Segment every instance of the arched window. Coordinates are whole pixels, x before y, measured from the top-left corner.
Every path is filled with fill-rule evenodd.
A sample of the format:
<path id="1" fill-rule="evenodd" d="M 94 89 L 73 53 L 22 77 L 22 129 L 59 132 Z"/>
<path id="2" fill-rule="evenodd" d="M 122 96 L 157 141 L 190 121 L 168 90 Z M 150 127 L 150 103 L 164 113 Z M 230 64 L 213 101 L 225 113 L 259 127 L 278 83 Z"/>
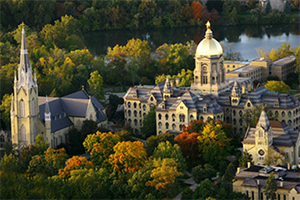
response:
<path id="1" fill-rule="evenodd" d="M 153 97 L 152 98 L 151 96 L 150 101 L 153 101 Z"/>
<path id="2" fill-rule="evenodd" d="M 139 117 L 141 117 L 141 111 L 139 111 Z"/>
<path id="3" fill-rule="evenodd" d="M 142 125 L 142 120 L 139 120 L 140 124 L 141 127 Z"/>
<path id="4" fill-rule="evenodd" d="M 137 117 L 137 111 L 135 109 L 134 113 L 134 117 Z"/>
<path id="5" fill-rule="evenodd" d="M 172 114 L 172 121 L 175 121 L 176 119 L 175 114 Z"/>
<path id="6" fill-rule="evenodd" d="M 179 116 L 180 120 L 180 122 L 185 122 L 185 115 L 184 114 L 180 114 Z"/>
<path id="7" fill-rule="evenodd" d="M 282 120 L 282 123 L 286 123 L 285 120 Z"/>
<path id="8" fill-rule="evenodd" d="M 173 131 L 175 131 L 176 127 L 176 125 L 174 123 L 172 126 Z"/>
<path id="9" fill-rule="evenodd" d="M 229 117 L 226 117 L 226 122 L 229 123 Z"/>
<path id="10" fill-rule="evenodd" d="M 129 109 L 128 111 L 128 115 L 130 118 L 131 114 L 131 111 Z"/>
<path id="11" fill-rule="evenodd" d="M 31 104 L 31 115 L 35 115 L 36 114 L 35 111 L 35 104 L 34 99 L 32 99 Z"/>
<path id="12" fill-rule="evenodd" d="M 26 141 L 26 129 L 24 125 L 22 125 L 21 128 L 21 139 L 22 141 Z"/>
<path id="13" fill-rule="evenodd" d="M 236 119 L 233 119 L 233 125 L 236 125 Z"/>
<path id="14" fill-rule="evenodd" d="M 159 131 L 159 134 L 162 134 L 162 131 Z"/>
<path id="15" fill-rule="evenodd" d="M 275 115 L 278 116 L 279 115 L 278 111 L 275 111 Z"/>
<path id="16" fill-rule="evenodd" d="M 166 114 L 165 117 L 166 120 L 168 120 L 168 114 Z"/>
<path id="17" fill-rule="evenodd" d="M 201 115 L 200 119 L 203 123 L 204 120 L 203 115 L 202 117 Z"/>
<path id="18" fill-rule="evenodd" d="M 251 105 L 248 101 L 247 106 L 247 107 L 251 107 Z"/>
<path id="19" fill-rule="evenodd" d="M 141 103 L 139 103 L 139 107 L 141 110 Z"/>
<path id="20" fill-rule="evenodd" d="M 158 114 L 158 119 L 161 120 L 161 114 Z"/>
<path id="21" fill-rule="evenodd" d="M 135 101 L 133 105 L 134 105 L 134 109 L 135 108 L 137 107 L 137 103 Z"/>
<path id="22" fill-rule="evenodd" d="M 290 110 L 288 113 L 289 118 L 290 117 L 291 117 L 292 114 Z"/>
<path id="23" fill-rule="evenodd" d="M 143 105 L 143 111 L 146 111 L 146 105 Z"/>
<path id="24" fill-rule="evenodd" d="M 240 125 L 241 127 L 243 122 L 242 119 L 239 120 Z"/>
<path id="25" fill-rule="evenodd" d="M 180 125 L 180 131 L 184 130 L 183 129 L 183 125 Z"/>
<path id="26" fill-rule="evenodd" d="M 128 123 L 131 125 L 132 120 L 130 119 L 128 119 Z"/>
<path id="27" fill-rule="evenodd" d="M 158 125 L 159 127 L 159 129 L 161 129 L 162 123 L 160 121 Z"/>
<path id="28" fill-rule="evenodd" d="M 19 103 L 20 111 L 20 117 L 25 117 L 25 104 L 23 99 L 21 99 Z"/>
<path id="29" fill-rule="evenodd" d="M 154 104 L 152 102 L 150 105 L 150 108 L 154 106 Z"/>
<path id="30" fill-rule="evenodd" d="M 190 121 L 193 121 L 194 120 L 194 116 L 192 115 L 190 115 Z"/>
<path id="31" fill-rule="evenodd" d="M 93 120 L 93 117 L 91 113 L 90 116 L 90 120 Z"/>
<path id="32" fill-rule="evenodd" d="M 134 120 L 134 125 L 137 126 L 137 119 Z"/>
<path id="33" fill-rule="evenodd" d="M 165 125 L 167 130 L 168 128 L 169 130 L 169 123 L 167 123 Z"/>
<path id="34" fill-rule="evenodd" d="M 220 120 L 220 116 L 218 114 L 217 116 L 217 120 Z"/>
<path id="35" fill-rule="evenodd" d="M 233 116 L 237 115 L 236 114 L 236 111 L 234 109 L 233 111 Z"/>
<path id="36" fill-rule="evenodd" d="M 128 102 L 128 108 L 132 107 L 131 106 L 131 102 Z"/>
<path id="37" fill-rule="evenodd" d="M 290 126 L 292 125 L 292 121 L 290 119 L 288 122 L 289 127 Z"/>
<path id="38" fill-rule="evenodd" d="M 286 112 L 282 111 L 282 117 L 285 117 L 285 113 Z"/>
<path id="39" fill-rule="evenodd" d="M 239 112 L 240 117 L 242 117 L 243 113 L 244 112 L 240 111 Z"/>
<path id="40" fill-rule="evenodd" d="M 143 118 L 145 118 L 146 114 L 147 113 L 143 113 Z"/>

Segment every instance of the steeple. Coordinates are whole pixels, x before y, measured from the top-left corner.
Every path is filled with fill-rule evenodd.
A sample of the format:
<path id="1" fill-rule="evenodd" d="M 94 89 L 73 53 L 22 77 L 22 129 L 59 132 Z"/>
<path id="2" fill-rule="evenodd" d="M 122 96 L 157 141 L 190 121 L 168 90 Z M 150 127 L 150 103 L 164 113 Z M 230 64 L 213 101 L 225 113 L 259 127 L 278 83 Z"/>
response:
<path id="1" fill-rule="evenodd" d="M 46 95 L 45 113 L 44 112 L 45 117 L 45 121 L 51 121 L 51 116 L 50 109 L 48 101 L 48 97 Z"/>
<path id="2" fill-rule="evenodd" d="M 173 92 L 173 88 L 172 88 L 168 75 L 164 85 L 163 92 L 163 99 L 165 100 L 172 96 Z"/>
<path id="3" fill-rule="evenodd" d="M 11 119 L 12 117 L 13 119 L 15 110 L 14 105 L 14 99 L 12 94 L 11 105 L 11 111 L 10 109 Z"/>
<path id="4" fill-rule="evenodd" d="M 270 126 L 270 124 L 268 118 L 264 109 L 264 105 L 262 108 L 262 111 L 258 122 L 256 127 L 259 128 L 261 127 L 265 129 L 266 130 L 268 130 Z"/>
<path id="5" fill-rule="evenodd" d="M 29 86 L 34 85 L 32 78 L 32 70 L 29 60 L 27 48 L 26 42 L 25 31 L 23 27 L 22 30 L 21 46 L 20 55 L 20 63 L 18 69 L 18 86 L 26 86 L 31 87 Z"/>
<path id="6" fill-rule="evenodd" d="M 206 24 L 207 30 L 205 36 L 206 39 L 212 39 L 213 38 L 213 34 L 210 27 L 210 23 L 208 20 Z"/>

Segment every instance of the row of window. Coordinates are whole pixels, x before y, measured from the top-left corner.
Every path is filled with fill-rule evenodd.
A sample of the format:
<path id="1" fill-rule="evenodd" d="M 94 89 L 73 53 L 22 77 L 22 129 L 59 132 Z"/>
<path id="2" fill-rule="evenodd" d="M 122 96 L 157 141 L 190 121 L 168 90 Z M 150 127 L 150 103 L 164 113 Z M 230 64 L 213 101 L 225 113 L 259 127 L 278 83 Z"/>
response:
<path id="1" fill-rule="evenodd" d="M 285 194 L 281 195 L 282 194 L 277 194 L 277 200 L 281 200 L 281 198 L 282 196 L 283 198 L 282 199 L 285 200 L 286 200 L 286 195 Z M 255 200 L 254 191 L 252 191 L 251 194 L 251 200 Z M 260 200 L 263 200 L 264 198 L 264 194 L 262 191 L 260 194 Z M 246 190 L 246 194 L 249 198 L 249 192 L 250 191 Z M 293 198 L 292 196 L 292 200 L 295 200 L 294 196 Z"/>
<path id="2" fill-rule="evenodd" d="M 128 110 L 128 117 L 132 117 L 131 116 L 132 111 L 130 110 Z M 135 111 L 137 110 L 133 111 L 133 116 L 136 117 L 137 117 L 137 111 Z M 141 117 L 142 116 L 142 112 L 140 110 L 139 112 L 139 117 Z M 144 117 L 146 116 L 146 113 L 143 113 L 143 118 Z"/>
<path id="3" fill-rule="evenodd" d="M 158 124 L 158 129 L 162 129 L 162 124 L 160 121 Z M 169 128 L 169 123 L 167 123 L 169 122 L 165 123 L 165 127 L 167 131 Z M 174 124 L 172 124 L 172 130 L 175 131 L 176 129 L 176 125 Z M 181 125 L 183 124 L 179 125 L 180 131 L 182 131 L 184 126 L 186 125 Z"/>

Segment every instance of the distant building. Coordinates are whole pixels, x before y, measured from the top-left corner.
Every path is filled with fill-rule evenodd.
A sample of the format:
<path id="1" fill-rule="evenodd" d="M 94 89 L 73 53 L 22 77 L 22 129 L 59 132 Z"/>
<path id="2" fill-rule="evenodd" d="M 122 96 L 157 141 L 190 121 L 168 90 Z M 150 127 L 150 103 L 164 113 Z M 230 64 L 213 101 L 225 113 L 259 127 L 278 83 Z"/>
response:
<path id="1" fill-rule="evenodd" d="M 273 167 L 259 166 L 255 165 L 247 168 L 238 168 L 236 174 L 234 178 L 233 187 L 233 191 L 240 192 L 246 194 L 252 200 L 262 200 L 267 199 L 264 193 L 264 186 L 266 186 L 266 181 L 272 171 L 274 173 L 277 184 L 277 190 L 275 194 L 277 200 L 296 200 L 300 199 L 300 179 L 299 166 L 293 166 L 293 170 L 288 170 L 284 168 L 280 167 Z"/>
<path id="2" fill-rule="evenodd" d="M 252 110 L 264 104 L 271 110 L 273 115 L 277 115 L 280 122 L 286 123 L 293 129 L 299 131 L 300 127 L 300 103 L 293 95 L 270 92 L 268 89 L 262 86 L 253 90 L 252 80 L 262 79 L 268 76 L 270 65 L 272 69 L 272 62 L 264 60 L 251 61 L 251 70 L 244 75 L 234 75 L 231 77 L 226 76 L 230 73 L 225 71 L 233 69 L 242 70 L 248 64 L 245 62 L 234 62 L 224 61 L 223 50 L 219 42 L 214 39 L 210 27 L 208 23 L 205 37 L 199 44 L 195 56 L 194 82 L 188 87 L 179 87 L 179 79 L 176 79 L 175 83 L 167 78 L 166 81 L 155 86 L 136 86 L 129 88 L 124 97 L 124 110 L 125 120 L 129 123 L 136 133 L 140 133 L 142 122 L 152 106 L 156 106 L 156 133 L 159 134 L 166 132 L 170 132 L 174 134 L 179 134 L 182 130 L 183 126 L 188 126 L 191 121 L 196 120 L 201 120 L 205 121 L 209 118 L 217 120 L 222 120 L 232 124 L 235 132 L 243 136 L 247 129 L 247 122 L 242 118 L 248 109 Z"/>
<path id="3" fill-rule="evenodd" d="M 264 110 L 262 110 L 259 120 L 255 128 L 249 128 L 246 132 L 245 137 L 243 141 L 243 151 L 246 151 L 251 154 L 254 162 L 254 164 L 266 164 L 269 162 L 275 164 L 283 164 L 287 163 L 292 164 L 298 164 L 300 160 L 300 135 L 298 130 L 294 130 L 284 123 L 277 121 L 269 121 L 267 116 Z"/>
<path id="4" fill-rule="evenodd" d="M 287 79 L 287 75 L 294 72 L 295 70 L 295 57 L 294 55 L 291 55 L 284 57 L 273 62 L 271 60 L 267 60 L 263 58 L 259 59 L 256 59 L 250 62 L 232 61 L 224 61 L 224 64 L 227 72 L 226 74 L 226 78 L 249 77 L 250 77 L 252 81 L 266 81 L 268 76 L 276 76 L 280 79 L 278 80 L 283 80 Z"/>
<path id="5" fill-rule="evenodd" d="M 107 119 L 105 109 L 97 99 L 92 96 L 88 96 L 84 90 L 66 96 L 61 98 L 53 97 L 38 97 L 38 88 L 36 74 L 32 75 L 32 68 L 29 62 L 24 29 L 22 29 L 21 51 L 20 62 L 18 69 L 18 79 L 15 73 L 14 82 L 14 92 L 12 97 L 11 112 L 11 135 L 13 144 L 17 144 L 18 148 L 35 143 L 35 139 L 38 134 L 42 134 L 46 142 L 49 143 L 50 147 L 54 148 L 63 143 L 67 142 L 67 136 L 68 130 L 72 127 L 80 128 L 83 121 L 87 119 L 96 121 L 99 126 L 107 127 Z"/>

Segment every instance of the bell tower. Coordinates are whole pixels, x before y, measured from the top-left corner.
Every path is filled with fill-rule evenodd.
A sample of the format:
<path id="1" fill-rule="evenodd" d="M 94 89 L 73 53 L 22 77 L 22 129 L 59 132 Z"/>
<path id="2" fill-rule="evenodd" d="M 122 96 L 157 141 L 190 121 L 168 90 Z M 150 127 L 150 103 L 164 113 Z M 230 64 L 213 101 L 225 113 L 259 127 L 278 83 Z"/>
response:
<path id="1" fill-rule="evenodd" d="M 38 103 L 38 88 L 37 84 L 36 73 L 33 80 L 32 73 L 32 68 L 29 62 L 28 52 L 27 49 L 25 35 L 25 31 L 22 27 L 21 49 L 20 56 L 20 63 L 18 67 L 18 79 L 15 72 L 14 79 L 14 91 L 12 99 L 11 112 L 11 122 L 12 140 L 13 144 L 17 144 L 17 148 L 20 148 L 35 143 L 35 138 L 38 133 L 39 108 Z"/>

